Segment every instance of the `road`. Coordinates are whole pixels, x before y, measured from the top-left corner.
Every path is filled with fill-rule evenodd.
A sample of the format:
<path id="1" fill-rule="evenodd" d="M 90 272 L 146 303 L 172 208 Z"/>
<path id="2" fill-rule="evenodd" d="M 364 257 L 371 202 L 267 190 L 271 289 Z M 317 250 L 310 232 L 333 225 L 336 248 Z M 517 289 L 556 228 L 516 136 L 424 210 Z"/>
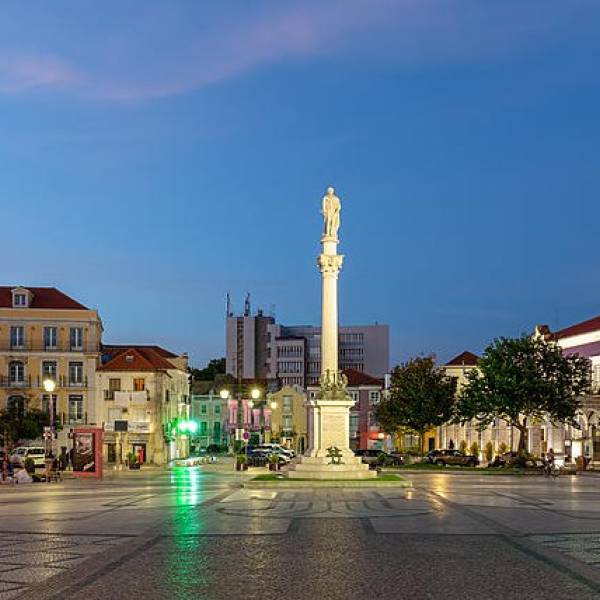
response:
<path id="1" fill-rule="evenodd" d="M 412 474 L 414 489 L 335 489 L 278 491 L 241 489 L 239 476 L 184 468 L 172 471 L 127 472 L 101 482 L 81 481 L 0 488 L 0 598 L 63 598 L 92 600 L 96 598 L 249 599 L 457 598 L 470 599 L 600 598 L 600 477 L 586 476 L 558 478 L 489 476 L 458 474 Z"/>

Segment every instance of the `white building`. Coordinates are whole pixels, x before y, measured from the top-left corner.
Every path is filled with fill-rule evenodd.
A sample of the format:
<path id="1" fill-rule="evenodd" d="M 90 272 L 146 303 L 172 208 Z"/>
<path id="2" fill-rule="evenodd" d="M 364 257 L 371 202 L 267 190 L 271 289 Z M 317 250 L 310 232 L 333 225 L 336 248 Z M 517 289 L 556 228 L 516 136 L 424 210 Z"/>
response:
<path id="1" fill-rule="evenodd" d="M 151 462 L 158 465 L 164 465 L 170 460 L 187 456 L 189 451 L 189 441 L 184 432 L 178 430 L 177 423 L 189 419 L 189 378 L 186 355 L 179 356 L 157 346 L 103 346 L 102 364 L 97 371 L 97 383 L 96 412 L 104 426 L 104 437 L 103 458 L 106 463 L 122 463 L 130 452 L 142 457 L 144 462 Z"/>

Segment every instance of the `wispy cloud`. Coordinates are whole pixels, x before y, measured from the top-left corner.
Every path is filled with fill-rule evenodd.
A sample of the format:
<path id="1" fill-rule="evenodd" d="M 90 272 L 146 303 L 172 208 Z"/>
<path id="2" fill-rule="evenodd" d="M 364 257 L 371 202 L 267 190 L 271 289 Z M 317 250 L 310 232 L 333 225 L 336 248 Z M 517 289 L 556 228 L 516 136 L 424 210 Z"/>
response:
<path id="1" fill-rule="evenodd" d="M 37 54 L 21 54 L 15 52 L 0 54 L 0 93 L 15 94 L 37 90 L 62 89 L 69 88 L 82 83 L 81 76 L 76 69 L 67 62 L 52 55 Z"/>
<path id="2" fill-rule="evenodd" d="M 85 30 L 85 44 L 64 42 L 57 27 L 35 46 L 45 43 L 48 48 L 42 53 L 24 53 L 13 47 L 4 49 L 0 40 L 0 93 L 11 94 L 64 89 L 91 98 L 119 101 L 135 101 L 184 94 L 243 76 L 260 67 L 345 53 L 350 60 L 370 55 L 376 60 L 414 66 L 429 61 L 472 61 L 493 60 L 519 53 L 569 26 L 578 10 L 550 1 L 553 9 L 520 2 L 489 3 L 448 0 L 306 0 L 301 3 L 268 3 L 215 9 L 208 15 L 175 3 L 166 6 L 144 5 L 143 13 L 122 14 L 115 9 L 112 19 L 91 19 L 82 26 L 80 14 L 68 26 Z"/>

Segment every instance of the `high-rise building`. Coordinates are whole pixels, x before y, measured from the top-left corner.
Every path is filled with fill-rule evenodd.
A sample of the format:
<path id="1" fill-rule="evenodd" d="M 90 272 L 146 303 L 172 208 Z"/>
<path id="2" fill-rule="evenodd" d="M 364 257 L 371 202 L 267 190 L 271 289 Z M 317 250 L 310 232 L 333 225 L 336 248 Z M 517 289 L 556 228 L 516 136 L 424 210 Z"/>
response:
<path id="1" fill-rule="evenodd" d="M 321 332 L 319 327 L 309 326 L 287 326 L 276 323 L 274 316 L 265 316 L 261 311 L 251 316 L 247 310 L 244 316 L 228 315 L 226 329 L 226 369 L 228 374 L 245 379 L 279 380 L 281 385 L 308 387 L 318 383 L 321 365 Z M 343 326 L 339 328 L 339 365 L 342 370 L 351 369 L 381 378 L 389 371 L 389 325 L 376 324 L 363 326 Z"/>

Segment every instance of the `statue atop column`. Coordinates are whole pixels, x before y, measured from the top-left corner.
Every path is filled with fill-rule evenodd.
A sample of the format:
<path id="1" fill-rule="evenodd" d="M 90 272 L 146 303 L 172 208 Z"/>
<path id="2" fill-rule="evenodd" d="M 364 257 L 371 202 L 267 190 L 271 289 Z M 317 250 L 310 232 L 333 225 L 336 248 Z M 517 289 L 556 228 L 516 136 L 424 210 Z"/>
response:
<path id="1" fill-rule="evenodd" d="M 327 194 L 323 197 L 322 204 L 322 209 L 321 213 L 324 218 L 324 236 L 337 239 L 337 234 L 340 224 L 341 203 L 339 198 L 335 195 L 335 191 L 333 187 L 328 187 Z"/>

